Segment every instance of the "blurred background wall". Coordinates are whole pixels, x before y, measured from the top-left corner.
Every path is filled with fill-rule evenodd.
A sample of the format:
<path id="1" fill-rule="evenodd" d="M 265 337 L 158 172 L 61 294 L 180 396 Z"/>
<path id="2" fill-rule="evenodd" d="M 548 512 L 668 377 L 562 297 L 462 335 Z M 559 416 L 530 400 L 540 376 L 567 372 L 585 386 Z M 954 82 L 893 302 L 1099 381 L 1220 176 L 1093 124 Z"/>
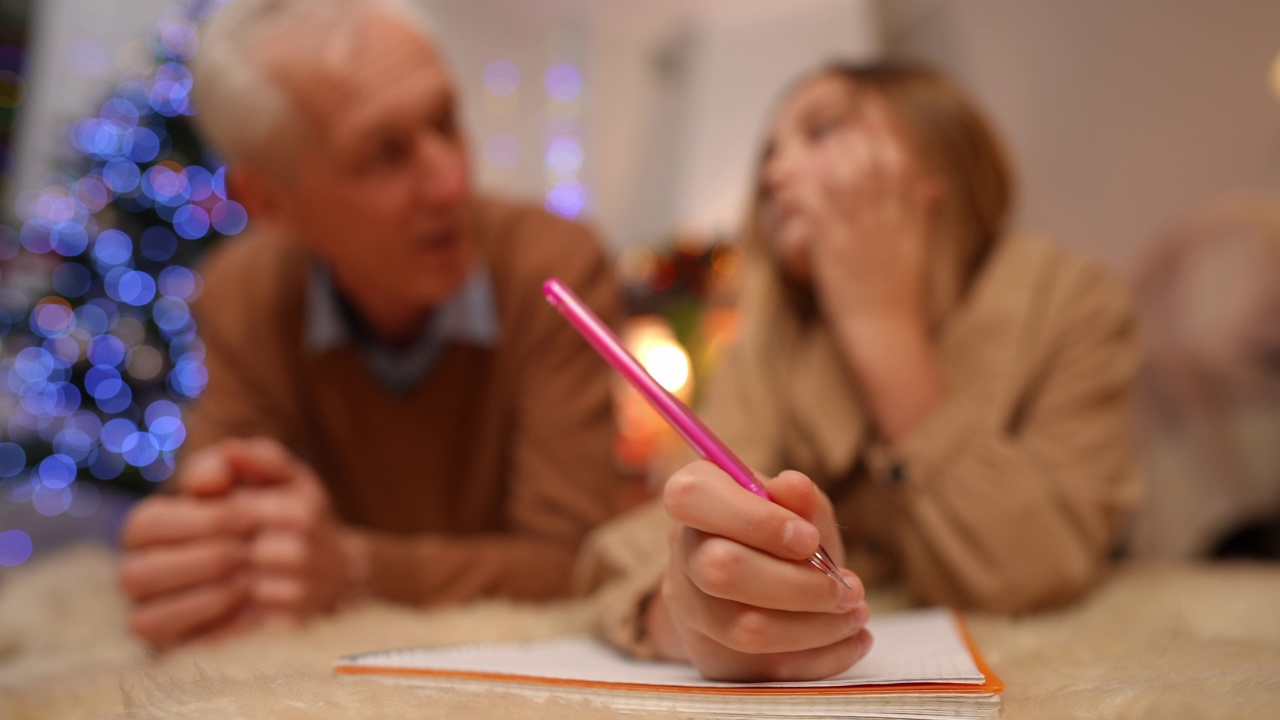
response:
<path id="1" fill-rule="evenodd" d="M 879 5 L 884 13 L 885 43 L 894 54 L 922 57 L 955 73 L 985 104 L 1013 146 L 1023 178 L 1021 224 L 1127 269 L 1160 227 L 1187 208 L 1225 191 L 1276 188 L 1280 181 L 1280 83 L 1273 68 L 1280 51 L 1280 3 L 1263 0 L 1230 0 L 1208 3 L 1191 0 L 1039 0 L 1030 3 L 1005 0 L 887 0 Z"/>
<path id="2" fill-rule="evenodd" d="M 563 134 L 581 141 L 582 214 L 597 223 L 614 247 L 658 241 L 682 230 L 708 236 L 730 233 L 741 214 L 745 180 L 773 101 L 790 79 L 832 57 L 870 58 L 883 54 L 927 59 L 952 71 L 979 98 L 1012 143 L 1023 179 L 1020 224 L 1124 267 L 1160 224 L 1183 207 L 1230 188 L 1275 187 L 1280 181 L 1280 95 L 1268 73 L 1280 47 L 1280 4 L 1263 0 L 1128 0 L 1048 0 L 1026 3 L 1009 0 L 702 0 L 425 0 L 462 86 L 482 185 L 537 199 L 548 193 L 548 145 Z M 143 38 L 171 0 L 44 0 L 35 6 L 29 91 L 16 149 L 14 190 L 34 188 L 66 158 L 58 143 L 61 128 L 88 110 L 94 98 L 148 60 Z M 563 63 L 579 72 L 579 92 L 560 103 L 546 91 L 546 70 Z M 552 163 L 573 165 L 573 145 L 560 145 Z M 495 61 L 507 61 L 515 71 L 514 83 L 497 68 L 485 75 Z M 576 194 L 566 193 L 565 207 L 577 207 Z"/>

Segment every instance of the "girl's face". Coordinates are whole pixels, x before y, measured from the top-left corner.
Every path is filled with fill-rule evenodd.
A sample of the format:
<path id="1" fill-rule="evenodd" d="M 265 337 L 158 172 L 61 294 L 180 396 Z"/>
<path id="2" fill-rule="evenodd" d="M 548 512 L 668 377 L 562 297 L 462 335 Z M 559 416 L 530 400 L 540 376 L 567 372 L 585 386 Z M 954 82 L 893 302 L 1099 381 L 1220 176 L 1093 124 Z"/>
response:
<path id="1" fill-rule="evenodd" d="M 875 93 L 860 89 L 846 79 L 834 74 L 823 74 L 807 82 L 785 99 L 775 119 L 761 165 L 762 218 L 773 252 L 788 274 L 797 280 L 806 281 L 811 277 L 810 249 L 817 230 L 812 211 L 816 201 L 823 202 L 832 196 L 832 168 L 854 165 L 850 153 L 866 148 L 868 143 L 879 143 L 881 151 L 890 151 L 912 166 L 918 165 L 886 101 Z"/>

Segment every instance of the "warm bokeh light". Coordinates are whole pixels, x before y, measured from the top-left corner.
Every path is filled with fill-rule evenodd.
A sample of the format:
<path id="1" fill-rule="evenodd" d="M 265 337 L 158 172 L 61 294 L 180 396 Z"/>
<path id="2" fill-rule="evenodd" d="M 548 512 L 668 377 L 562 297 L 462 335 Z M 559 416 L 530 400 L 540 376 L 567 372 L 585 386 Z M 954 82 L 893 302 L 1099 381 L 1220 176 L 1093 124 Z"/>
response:
<path id="1" fill-rule="evenodd" d="M 643 351 L 640 361 L 657 382 L 670 392 L 678 392 L 687 385 L 690 375 L 690 358 L 681 346 L 673 341 L 659 341 Z"/>
<path id="2" fill-rule="evenodd" d="M 627 348 L 664 389 L 680 397 L 687 398 L 691 387 L 691 364 L 689 355 L 676 338 L 671 328 L 666 321 L 656 316 L 640 316 L 629 321 L 623 340 Z"/>
<path id="3" fill-rule="evenodd" d="M 687 404 L 691 402 L 694 383 L 690 356 L 677 339 L 666 319 L 656 315 L 644 315 L 630 319 L 622 332 L 622 342 L 659 384 Z M 614 396 L 619 432 L 616 447 L 618 459 L 623 466 L 636 473 L 648 475 L 648 465 L 666 448 L 679 443 L 678 437 L 662 418 L 635 389 L 619 376 L 614 381 Z"/>

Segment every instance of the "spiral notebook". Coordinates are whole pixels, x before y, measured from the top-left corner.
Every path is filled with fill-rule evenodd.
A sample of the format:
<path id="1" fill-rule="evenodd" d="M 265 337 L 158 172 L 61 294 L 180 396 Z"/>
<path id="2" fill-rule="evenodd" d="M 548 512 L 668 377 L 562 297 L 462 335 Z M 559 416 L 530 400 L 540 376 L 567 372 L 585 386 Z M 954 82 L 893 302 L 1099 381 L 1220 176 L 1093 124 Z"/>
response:
<path id="1" fill-rule="evenodd" d="M 873 617 L 869 627 L 876 640 L 869 655 L 845 673 L 819 682 L 731 684 L 706 680 L 687 664 L 635 660 L 587 637 L 566 637 L 530 642 L 393 650 L 343 657 L 334 663 L 334 672 L 347 677 L 364 676 L 436 688 L 517 693 L 537 699 L 581 699 L 603 704 L 621 712 L 669 712 L 685 717 L 718 718 L 985 718 L 998 716 L 1003 684 L 984 663 L 959 616 L 948 610 L 930 609 Z"/>

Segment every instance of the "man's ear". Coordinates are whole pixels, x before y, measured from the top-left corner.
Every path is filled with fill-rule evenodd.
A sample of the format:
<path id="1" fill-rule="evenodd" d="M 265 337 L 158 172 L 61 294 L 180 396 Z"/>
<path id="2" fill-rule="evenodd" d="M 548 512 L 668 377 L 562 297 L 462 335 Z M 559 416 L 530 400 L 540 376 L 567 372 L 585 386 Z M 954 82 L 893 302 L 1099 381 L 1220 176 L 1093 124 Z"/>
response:
<path id="1" fill-rule="evenodd" d="M 260 225 L 277 230 L 288 224 L 288 211 L 287 204 L 277 180 L 254 168 L 242 167 L 227 167 L 226 182 L 229 196 L 244 206 L 251 220 Z"/>

